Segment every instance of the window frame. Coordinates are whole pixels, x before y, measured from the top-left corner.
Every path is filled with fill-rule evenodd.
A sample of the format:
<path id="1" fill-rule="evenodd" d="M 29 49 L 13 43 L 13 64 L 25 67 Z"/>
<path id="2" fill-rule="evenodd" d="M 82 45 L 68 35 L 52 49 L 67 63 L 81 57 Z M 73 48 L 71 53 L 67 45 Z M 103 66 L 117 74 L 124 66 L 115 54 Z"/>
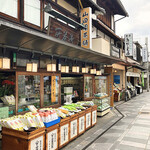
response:
<path id="1" fill-rule="evenodd" d="M 43 1 L 42 0 L 38 0 L 40 1 L 40 26 L 35 25 L 29 22 L 24 20 L 25 12 L 24 13 L 25 8 L 24 10 L 25 5 L 24 4 L 24 0 L 23 0 L 23 4 L 22 2 L 23 8 L 23 19 L 22 17 L 24 25 L 26 25 L 28 27 L 34 28 L 38 30 L 42 30 L 43 28 L 43 10 L 42 12 L 43 8 Z"/>
<path id="2" fill-rule="evenodd" d="M 39 75 L 40 77 L 40 108 L 43 108 L 43 105 L 44 107 L 45 108 L 47 107 L 51 107 L 56 108 L 61 106 L 61 74 L 59 73 L 43 73 L 35 72 L 37 73 L 31 72 L 23 72 L 17 71 L 16 74 L 16 100 L 15 104 L 16 106 L 16 110 L 15 114 L 17 115 L 18 114 L 23 114 L 28 111 L 18 112 L 19 99 L 17 98 L 19 98 L 18 91 L 18 76 L 21 75 Z M 58 104 L 51 105 L 45 106 L 42 104 L 44 104 L 44 82 L 43 77 L 45 76 L 59 76 L 59 89 Z"/>
<path id="3" fill-rule="evenodd" d="M 14 17 L 9 15 L 2 12 L 0 12 L 0 18 L 2 18 L 12 21 L 18 22 L 19 24 L 20 20 L 20 0 L 17 0 L 18 3 L 16 4 L 18 5 L 17 8 L 17 18 Z"/>

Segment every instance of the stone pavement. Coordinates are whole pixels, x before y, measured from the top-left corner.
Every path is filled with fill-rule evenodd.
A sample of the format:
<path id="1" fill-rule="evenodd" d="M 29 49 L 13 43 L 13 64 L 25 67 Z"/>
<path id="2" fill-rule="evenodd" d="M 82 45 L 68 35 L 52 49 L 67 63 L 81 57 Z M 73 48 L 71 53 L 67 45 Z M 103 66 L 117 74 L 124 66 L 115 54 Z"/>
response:
<path id="1" fill-rule="evenodd" d="M 117 123 L 110 129 L 87 148 L 87 150 L 150 150 L 150 93 L 144 93 L 142 94 L 137 96 L 131 100 L 122 104 L 117 107 L 124 115 L 124 118 Z"/>
<path id="2" fill-rule="evenodd" d="M 111 112 L 103 117 L 98 117 L 98 121 L 96 125 L 92 128 L 87 131 L 82 135 L 73 141 L 63 148 L 61 149 L 64 150 L 85 150 L 83 149 L 90 150 L 150 150 L 150 93 L 146 92 L 142 94 L 137 96 L 131 100 L 127 102 L 123 103 L 121 102 L 117 103 L 117 109 L 124 115 L 123 119 L 122 117 L 117 110 L 113 109 L 112 110 Z"/>

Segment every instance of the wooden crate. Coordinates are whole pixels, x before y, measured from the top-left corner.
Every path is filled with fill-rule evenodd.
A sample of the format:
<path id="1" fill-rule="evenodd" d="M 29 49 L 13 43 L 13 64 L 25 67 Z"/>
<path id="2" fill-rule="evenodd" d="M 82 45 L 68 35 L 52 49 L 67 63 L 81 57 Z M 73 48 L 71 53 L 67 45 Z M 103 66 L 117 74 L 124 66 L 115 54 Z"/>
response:
<path id="1" fill-rule="evenodd" d="M 86 115 L 85 111 L 81 111 L 83 112 L 79 112 L 78 126 L 78 135 L 80 135 L 84 133 L 85 131 L 85 113 Z"/>
<path id="2" fill-rule="evenodd" d="M 76 114 L 71 116 L 70 119 L 70 141 L 72 141 L 74 139 L 78 136 L 78 122 L 79 114 L 78 113 Z"/>
<path id="3" fill-rule="evenodd" d="M 69 138 L 70 132 L 69 134 L 70 128 L 70 117 L 68 117 L 64 119 L 61 119 L 61 123 L 60 121 L 59 126 L 60 124 L 59 129 L 59 149 L 68 144 L 69 142 Z"/>
<path id="4" fill-rule="evenodd" d="M 89 107 L 89 108 L 85 110 L 85 121 L 86 119 L 85 124 L 85 128 L 86 130 L 90 128 L 91 128 L 91 115 L 92 107 Z"/>
<path id="5" fill-rule="evenodd" d="M 37 130 L 30 132 L 19 131 L 7 128 L 3 127 L 5 128 L 2 128 L 2 150 L 14 150 L 12 149 L 19 150 L 45 150 L 45 127 L 37 129 Z"/>
<path id="6" fill-rule="evenodd" d="M 92 115 L 91 113 L 92 117 L 92 121 L 90 122 L 92 122 L 92 126 L 94 126 L 97 122 L 97 105 L 93 105 L 95 106 L 92 106 Z"/>
<path id="7" fill-rule="evenodd" d="M 59 124 L 55 124 L 57 125 L 54 125 L 50 127 L 46 128 L 46 150 L 58 150 L 58 146 L 59 132 Z"/>

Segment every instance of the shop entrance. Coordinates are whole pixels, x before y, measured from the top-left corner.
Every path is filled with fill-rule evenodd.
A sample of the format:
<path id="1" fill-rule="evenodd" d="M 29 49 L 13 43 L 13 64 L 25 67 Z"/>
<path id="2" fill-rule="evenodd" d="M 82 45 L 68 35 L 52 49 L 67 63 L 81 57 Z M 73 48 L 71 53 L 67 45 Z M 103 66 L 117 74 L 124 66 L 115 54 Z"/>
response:
<path id="1" fill-rule="evenodd" d="M 61 104 L 63 104 L 67 102 L 69 103 L 70 102 L 76 102 L 83 99 L 83 75 L 71 74 L 62 74 L 61 77 Z"/>

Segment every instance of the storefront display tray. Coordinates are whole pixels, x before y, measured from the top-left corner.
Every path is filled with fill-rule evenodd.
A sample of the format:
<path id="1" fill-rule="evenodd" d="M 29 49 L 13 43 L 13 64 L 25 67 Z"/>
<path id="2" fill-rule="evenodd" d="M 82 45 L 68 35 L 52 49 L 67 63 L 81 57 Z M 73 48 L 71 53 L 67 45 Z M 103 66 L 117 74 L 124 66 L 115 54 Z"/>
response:
<path id="1" fill-rule="evenodd" d="M 47 123 L 44 123 L 45 127 L 47 128 L 56 124 L 60 123 L 61 117 L 57 117 L 59 118 L 55 120 Z"/>
<path id="2" fill-rule="evenodd" d="M 101 117 L 105 115 L 110 112 L 110 108 L 107 109 L 103 110 L 105 111 L 97 111 L 97 116 L 100 116 Z"/>

